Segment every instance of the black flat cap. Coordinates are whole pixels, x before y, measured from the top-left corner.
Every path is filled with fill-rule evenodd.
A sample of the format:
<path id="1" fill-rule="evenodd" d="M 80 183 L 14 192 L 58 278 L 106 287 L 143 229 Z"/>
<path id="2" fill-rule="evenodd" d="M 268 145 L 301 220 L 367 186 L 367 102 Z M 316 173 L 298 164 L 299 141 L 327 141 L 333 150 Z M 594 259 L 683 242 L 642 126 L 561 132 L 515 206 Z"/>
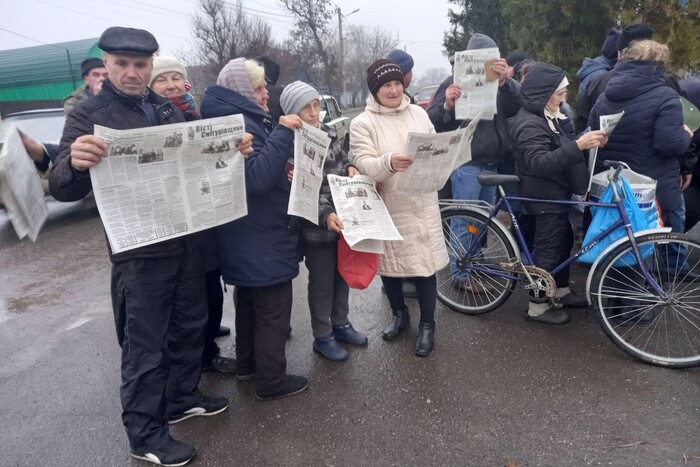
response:
<path id="1" fill-rule="evenodd" d="M 98 47 L 106 53 L 115 54 L 138 55 L 152 56 L 159 48 L 158 44 L 154 36 L 146 30 L 121 27 L 110 27 L 103 32 L 98 43 Z"/>
<path id="2" fill-rule="evenodd" d="M 103 60 L 100 58 L 89 57 L 84 60 L 81 64 L 81 71 L 83 77 L 89 73 L 92 69 L 99 68 L 103 68 L 104 66 Z"/>
<path id="3" fill-rule="evenodd" d="M 648 24 L 642 23 L 635 23 L 626 27 L 622 30 L 617 43 L 617 48 L 619 52 L 627 48 L 632 41 L 651 39 L 654 31 Z"/>

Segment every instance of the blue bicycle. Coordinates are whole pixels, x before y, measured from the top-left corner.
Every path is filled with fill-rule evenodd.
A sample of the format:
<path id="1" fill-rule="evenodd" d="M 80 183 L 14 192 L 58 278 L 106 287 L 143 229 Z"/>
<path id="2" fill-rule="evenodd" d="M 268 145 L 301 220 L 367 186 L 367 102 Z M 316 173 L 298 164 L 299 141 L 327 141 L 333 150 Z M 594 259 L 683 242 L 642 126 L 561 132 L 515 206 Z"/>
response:
<path id="1" fill-rule="evenodd" d="M 607 336 L 626 353 L 647 363 L 674 368 L 700 366 L 700 243 L 685 235 L 670 232 L 671 228 L 656 228 L 633 232 L 623 201 L 624 194 L 616 188 L 623 164 L 608 160 L 606 165 L 617 168 L 608 178 L 614 191 L 614 202 L 540 200 L 506 195 L 501 185 L 520 181 L 517 176 L 481 173 L 478 180 L 482 185 L 497 186 L 501 197 L 495 206 L 482 202 L 451 200 L 441 202 L 442 224 L 451 263 L 438 273 L 438 299 L 457 312 L 474 315 L 493 311 L 506 302 L 518 282 L 531 294 L 549 299 L 555 305 L 556 284 L 552 277 L 621 226 L 625 228 L 626 235 L 608 246 L 592 264 L 586 282 L 586 296 Z M 618 210 L 620 219 L 550 272 L 535 266 L 513 210 L 513 202 L 527 203 L 532 202 L 588 206 Z M 509 218 L 512 230 L 505 226 Z"/>

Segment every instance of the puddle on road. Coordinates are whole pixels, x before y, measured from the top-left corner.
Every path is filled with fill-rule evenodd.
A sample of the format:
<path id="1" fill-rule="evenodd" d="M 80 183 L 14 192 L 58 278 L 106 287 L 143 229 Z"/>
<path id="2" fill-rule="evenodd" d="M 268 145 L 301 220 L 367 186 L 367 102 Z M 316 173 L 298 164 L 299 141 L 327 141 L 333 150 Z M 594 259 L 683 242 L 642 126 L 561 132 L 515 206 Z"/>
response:
<path id="1" fill-rule="evenodd" d="M 3 312 L 11 314 L 22 314 L 28 311 L 30 307 L 45 304 L 55 295 L 51 294 L 35 294 L 33 295 L 28 295 L 17 298 L 11 298 L 6 301 L 5 309 L 0 309 L 0 319 L 1 319 Z"/>

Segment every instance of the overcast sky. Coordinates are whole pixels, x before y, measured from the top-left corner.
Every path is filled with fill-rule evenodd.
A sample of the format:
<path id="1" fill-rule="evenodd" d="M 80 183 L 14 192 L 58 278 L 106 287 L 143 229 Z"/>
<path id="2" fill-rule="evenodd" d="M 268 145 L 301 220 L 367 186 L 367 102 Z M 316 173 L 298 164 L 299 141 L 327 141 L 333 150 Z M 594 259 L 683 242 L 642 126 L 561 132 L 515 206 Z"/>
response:
<path id="1" fill-rule="evenodd" d="M 192 48 L 190 24 L 190 18 L 196 10 L 197 0 L 4 0 L 0 17 L 0 50 L 11 49 L 94 37 L 98 37 L 105 28 L 116 25 L 147 29 L 155 35 L 163 53 L 168 54 Z M 346 23 L 371 27 L 379 26 L 399 37 L 400 48 L 405 48 L 415 59 L 414 75 L 420 76 L 428 67 L 442 67 L 448 69 L 447 59 L 441 53 L 442 36 L 449 26 L 447 18 L 448 0 L 415 0 L 408 2 L 399 2 L 375 0 L 334 0 L 346 17 Z M 247 13 L 259 16 L 267 20 L 271 26 L 276 39 L 283 40 L 289 36 L 293 20 L 287 11 L 275 0 L 244 0 L 243 5 Z M 359 7 L 358 13 L 348 14 Z"/>

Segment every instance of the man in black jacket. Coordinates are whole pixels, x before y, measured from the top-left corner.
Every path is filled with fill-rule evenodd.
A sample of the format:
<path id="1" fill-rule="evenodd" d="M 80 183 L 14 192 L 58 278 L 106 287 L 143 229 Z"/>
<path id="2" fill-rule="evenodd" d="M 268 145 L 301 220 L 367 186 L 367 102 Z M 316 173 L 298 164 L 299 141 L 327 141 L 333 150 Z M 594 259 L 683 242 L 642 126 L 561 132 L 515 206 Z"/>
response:
<path id="1" fill-rule="evenodd" d="M 495 200 L 496 187 L 480 186 L 476 179 L 482 170 L 495 171 L 497 164 L 511 149 L 509 139 L 507 119 L 517 114 L 520 107 L 518 96 L 518 83 L 507 77 L 507 61 L 502 58 L 494 62 L 492 70 L 499 76 L 499 88 L 497 96 L 497 111 L 492 120 L 483 120 L 478 123 L 471 145 L 472 161 L 456 169 L 451 176 L 451 195 L 454 199 L 483 200 L 493 204 Z M 453 83 L 453 76 L 449 76 L 439 87 L 431 104 L 427 110 L 430 118 L 437 132 L 444 132 L 458 129 L 463 122 L 455 117 L 455 101 L 461 94 L 460 86 Z M 488 36 L 476 32 L 469 40 L 467 50 L 471 50 L 497 47 L 496 43 Z M 440 197 L 449 197 L 450 195 L 443 190 Z"/>
<path id="2" fill-rule="evenodd" d="M 109 253 L 113 264 L 112 295 L 118 341 L 122 349 L 122 380 L 120 392 L 123 410 L 122 416 L 133 457 L 160 464 L 183 465 L 195 456 L 196 449 L 170 437 L 168 425 L 194 416 L 211 415 L 221 412 L 229 406 L 227 398 L 206 398 L 198 390 L 204 330 L 207 317 L 200 243 L 196 235 L 189 235 L 116 254 Z M 85 197 L 92 189 L 89 169 L 100 163 L 107 155 L 107 143 L 93 135 L 95 124 L 115 129 L 131 129 L 185 121 L 184 117 L 170 101 L 159 97 L 148 88 L 157 42 L 148 31 L 113 26 L 103 33 L 97 45 L 104 51 L 104 62 L 109 74 L 100 94 L 82 103 L 68 116 L 60 146 L 60 152 L 50 175 L 50 192 L 59 201 L 73 201 Z"/>

